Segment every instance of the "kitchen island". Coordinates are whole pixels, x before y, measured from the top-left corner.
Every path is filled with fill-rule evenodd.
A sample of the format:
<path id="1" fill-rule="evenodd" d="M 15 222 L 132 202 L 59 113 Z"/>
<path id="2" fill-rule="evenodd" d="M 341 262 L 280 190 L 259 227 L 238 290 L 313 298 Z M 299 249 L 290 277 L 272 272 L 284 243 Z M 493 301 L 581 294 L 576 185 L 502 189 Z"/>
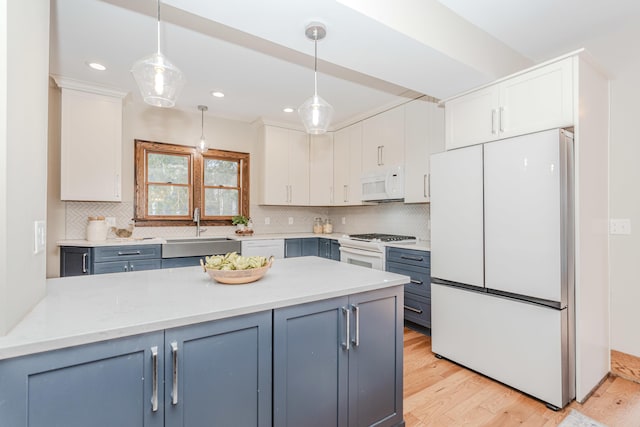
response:
<path id="1" fill-rule="evenodd" d="M 133 425 L 150 426 L 189 425 L 187 419 L 212 425 L 303 425 L 402 425 L 402 322 L 403 284 L 409 281 L 406 276 L 362 268 L 315 257 L 278 260 L 262 280 L 246 285 L 222 285 L 214 282 L 198 267 L 179 268 L 48 280 L 47 297 L 8 335 L 0 338 L 0 418 L 16 426 L 65 425 Z"/>

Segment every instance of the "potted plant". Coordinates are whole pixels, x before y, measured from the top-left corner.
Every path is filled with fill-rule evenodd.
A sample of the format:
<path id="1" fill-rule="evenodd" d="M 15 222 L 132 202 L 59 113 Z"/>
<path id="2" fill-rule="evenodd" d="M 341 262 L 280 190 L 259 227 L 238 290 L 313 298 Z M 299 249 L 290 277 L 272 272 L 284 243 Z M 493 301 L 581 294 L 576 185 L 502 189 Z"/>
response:
<path id="1" fill-rule="evenodd" d="M 237 215 L 232 217 L 232 224 L 236 226 L 238 230 L 243 231 L 248 224 L 249 222 L 249 218 L 243 215 Z"/>

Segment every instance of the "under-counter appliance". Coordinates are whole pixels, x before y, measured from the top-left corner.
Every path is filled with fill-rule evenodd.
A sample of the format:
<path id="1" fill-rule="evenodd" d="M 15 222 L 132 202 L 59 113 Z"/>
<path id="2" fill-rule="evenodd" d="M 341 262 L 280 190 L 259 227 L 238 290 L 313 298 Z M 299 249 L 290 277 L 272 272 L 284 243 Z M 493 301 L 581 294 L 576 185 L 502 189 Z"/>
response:
<path id="1" fill-rule="evenodd" d="M 386 251 L 384 243 L 395 242 L 415 242 L 416 238 L 412 236 L 408 236 L 376 233 L 371 233 L 367 234 L 352 234 L 339 239 L 340 247 L 340 260 L 351 264 L 358 265 L 379 270 L 385 270 L 385 253 Z"/>
<path id="2" fill-rule="evenodd" d="M 404 199 L 404 170 L 402 166 L 398 166 L 364 173 L 361 178 L 362 201 L 369 202 L 383 202 L 400 201 Z"/>
<path id="3" fill-rule="evenodd" d="M 444 152 L 431 156 L 431 208 L 432 340 L 433 352 L 491 377 L 542 400 L 555 409 L 563 407 L 575 397 L 574 301 L 573 134 L 560 128 L 537 133 Z"/>
<path id="4" fill-rule="evenodd" d="M 241 254 L 244 256 L 263 256 L 268 257 L 273 256 L 277 259 L 283 259 L 285 256 L 284 239 L 264 239 L 260 240 L 241 240 Z"/>

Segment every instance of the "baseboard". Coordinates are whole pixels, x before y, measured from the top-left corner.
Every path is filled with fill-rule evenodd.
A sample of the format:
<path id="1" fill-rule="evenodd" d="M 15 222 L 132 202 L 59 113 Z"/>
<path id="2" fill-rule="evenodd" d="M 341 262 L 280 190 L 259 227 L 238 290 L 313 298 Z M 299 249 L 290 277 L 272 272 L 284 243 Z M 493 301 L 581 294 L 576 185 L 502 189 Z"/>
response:
<path id="1" fill-rule="evenodd" d="M 640 357 L 635 356 L 620 352 L 615 350 L 611 350 L 611 373 L 622 378 L 638 383 L 640 383 Z"/>

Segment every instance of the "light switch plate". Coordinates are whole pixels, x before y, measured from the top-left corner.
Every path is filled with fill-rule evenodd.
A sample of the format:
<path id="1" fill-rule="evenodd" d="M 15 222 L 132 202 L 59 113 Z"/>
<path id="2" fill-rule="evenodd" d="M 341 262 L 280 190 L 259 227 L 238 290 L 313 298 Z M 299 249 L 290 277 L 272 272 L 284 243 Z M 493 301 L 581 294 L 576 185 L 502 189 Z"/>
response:
<path id="1" fill-rule="evenodd" d="M 293 217 L 288 217 L 288 224 L 291 225 L 295 222 L 294 221 Z"/>
<path id="2" fill-rule="evenodd" d="M 346 225 L 346 217 L 342 217 L 342 222 L 341 220 L 342 225 Z"/>
<path id="3" fill-rule="evenodd" d="M 265 217 L 264 220 L 265 225 L 270 225 L 270 217 Z"/>
<path id="4" fill-rule="evenodd" d="M 631 228 L 630 219 L 610 219 L 610 234 L 615 235 L 631 235 Z"/>
<path id="5" fill-rule="evenodd" d="M 42 253 L 45 249 L 46 243 L 46 230 L 45 221 L 39 220 L 34 222 L 34 254 Z"/>
<path id="6" fill-rule="evenodd" d="M 105 217 L 105 222 L 108 227 L 115 227 L 116 225 L 116 218 L 114 217 Z"/>

